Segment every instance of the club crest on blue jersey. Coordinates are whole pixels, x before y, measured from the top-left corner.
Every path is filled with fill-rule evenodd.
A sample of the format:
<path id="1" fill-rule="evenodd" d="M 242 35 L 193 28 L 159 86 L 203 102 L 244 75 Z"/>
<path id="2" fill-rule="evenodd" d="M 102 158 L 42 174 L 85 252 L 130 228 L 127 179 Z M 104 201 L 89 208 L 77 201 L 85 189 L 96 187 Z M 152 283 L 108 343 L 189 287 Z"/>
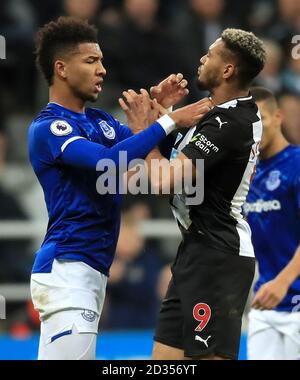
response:
<path id="1" fill-rule="evenodd" d="M 280 175 L 281 174 L 280 171 L 276 170 L 275 171 L 271 171 L 268 178 L 266 182 L 266 187 L 269 191 L 273 191 L 277 189 L 280 185 L 281 184 Z"/>
<path id="2" fill-rule="evenodd" d="M 55 121 L 51 124 L 50 129 L 53 134 L 57 136 L 65 136 L 70 134 L 73 130 L 70 124 L 65 121 L 61 120 L 56 120 L 58 121 Z"/>
<path id="3" fill-rule="evenodd" d="M 107 122 L 102 120 L 102 121 L 99 122 L 99 125 L 104 134 L 107 138 L 112 140 L 115 139 L 115 131 L 113 127 L 108 124 L 107 123 Z"/>

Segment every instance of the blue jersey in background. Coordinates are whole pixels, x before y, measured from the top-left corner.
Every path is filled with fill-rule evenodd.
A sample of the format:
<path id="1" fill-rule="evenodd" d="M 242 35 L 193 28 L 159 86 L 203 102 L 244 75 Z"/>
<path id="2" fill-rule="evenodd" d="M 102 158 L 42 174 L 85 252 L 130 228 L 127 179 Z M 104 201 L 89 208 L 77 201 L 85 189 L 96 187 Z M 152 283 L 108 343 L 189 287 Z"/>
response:
<path id="1" fill-rule="evenodd" d="M 258 164 L 256 174 L 252 183 L 250 189 L 244 208 L 244 212 L 250 225 L 252 232 L 252 240 L 259 269 L 259 278 L 255 286 L 255 292 L 265 283 L 275 278 L 278 274 L 290 261 L 293 257 L 300 242 L 300 148 L 290 145 L 271 159 L 261 160 Z M 298 301 L 294 296 L 300 295 L 300 279 L 297 279 L 291 286 L 286 296 L 282 301 L 275 309 L 279 311 L 292 311 Z"/>

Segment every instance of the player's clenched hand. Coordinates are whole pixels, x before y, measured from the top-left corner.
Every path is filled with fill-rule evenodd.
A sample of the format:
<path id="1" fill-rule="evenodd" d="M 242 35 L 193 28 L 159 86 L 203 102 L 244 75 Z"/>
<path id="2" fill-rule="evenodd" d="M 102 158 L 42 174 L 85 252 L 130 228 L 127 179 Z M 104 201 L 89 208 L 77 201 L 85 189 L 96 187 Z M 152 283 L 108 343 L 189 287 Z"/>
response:
<path id="1" fill-rule="evenodd" d="M 206 113 L 210 111 L 213 106 L 212 102 L 209 98 L 205 98 L 197 102 L 178 109 L 170 113 L 169 115 L 174 121 L 178 126 L 185 127 L 190 127 L 198 123 L 203 117 Z"/>
<path id="2" fill-rule="evenodd" d="M 157 100 L 159 104 L 166 108 L 173 106 L 182 100 L 190 92 L 187 88 L 188 82 L 184 79 L 182 74 L 181 73 L 177 74 L 173 74 L 168 77 L 158 84 L 158 85 L 151 87 L 150 92 L 152 98 Z"/>
<path id="3" fill-rule="evenodd" d="M 160 108 L 156 100 L 151 100 L 150 96 L 146 90 L 142 89 L 140 94 L 139 94 L 132 90 L 124 91 L 123 94 L 124 99 L 120 98 L 119 103 L 121 107 L 127 116 L 127 120 L 129 128 L 134 132 L 132 133 L 137 133 L 142 130 L 143 130 L 153 123 L 154 121 L 158 119 L 160 112 Z"/>
<path id="4" fill-rule="evenodd" d="M 288 286 L 280 282 L 275 279 L 275 280 L 270 281 L 261 286 L 261 287 L 256 294 L 252 304 L 252 308 L 262 310 L 266 309 L 269 310 L 275 308 L 282 300 L 286 295 L 288 290 Z"/>

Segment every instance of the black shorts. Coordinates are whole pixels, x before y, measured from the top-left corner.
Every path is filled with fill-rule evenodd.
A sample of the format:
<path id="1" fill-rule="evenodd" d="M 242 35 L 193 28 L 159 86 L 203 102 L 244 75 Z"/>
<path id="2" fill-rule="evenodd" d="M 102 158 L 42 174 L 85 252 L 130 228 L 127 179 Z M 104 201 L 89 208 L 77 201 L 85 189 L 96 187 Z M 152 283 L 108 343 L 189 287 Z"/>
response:
<path id="1" fill-rule="evenodd" d="M 255 267 L 255 258 L 238 256 L 222 252 L 211 247 L 200 238 L 192 236 L 187 238 L 180 244 L 175 262 L 172 268 L 173 275 L 160 311 L 158 323 L 156 328 L 154 340 L 166 345 L 184 350 L 185 356 L 190 357 L 197 357 L 208 356 L 212 354 L 231 359 L 237 359 L 239 350 L 242 317 L 254 275 Z"/>

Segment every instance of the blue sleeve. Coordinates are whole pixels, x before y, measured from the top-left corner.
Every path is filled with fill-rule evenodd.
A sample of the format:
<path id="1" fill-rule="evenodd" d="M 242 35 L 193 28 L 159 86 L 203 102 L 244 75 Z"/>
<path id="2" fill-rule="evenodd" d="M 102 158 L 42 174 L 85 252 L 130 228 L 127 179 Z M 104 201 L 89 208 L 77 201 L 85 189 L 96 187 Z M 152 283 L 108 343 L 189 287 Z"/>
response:
<path id="1" fill-rule="evenodd" d="M 61 118 L 52 118 L 52 117 L 36 123 L 30 128 L 29 137 L 29 145 L 32 155 L 37 156 L 45 163 L 50 164 L 54 163 L 61 155 L 65 144 L 69 141 L 77 139 L 84 139 L 85 137 L 80 129 L 75 123 L 69 120 L 68 121 Z"/>
<path id="2" fill-rule="evenodd" d="M 127 125 L 117 122 L 118 124 L 117 132 L 119 140 L 120 141 L 122 141 L 134 135 Z"/>
<path id="3" fill-rule="evenodd" d="M 139 158 L 144 159 L 148 154 L 162 139 L 166 137 L 166 133 L 159 123 L 155 122 L 150 127 L 143 131 L 126 139 L 111 147 L 106 147 L 100 144 L 94 143 L 84 139 L 78 139 L 68 144 L 64 150 L 61 158 L 62 162 L 68 165 L 83 168 L 95 170 L 99 161 L 105 159 L 111 159 L 118 168 L 120 163 L 119 158 L 119 152 L 126 152 L 126 160 L 122 162 L 122 166 L 127 166 L 130 161 Z"/>

